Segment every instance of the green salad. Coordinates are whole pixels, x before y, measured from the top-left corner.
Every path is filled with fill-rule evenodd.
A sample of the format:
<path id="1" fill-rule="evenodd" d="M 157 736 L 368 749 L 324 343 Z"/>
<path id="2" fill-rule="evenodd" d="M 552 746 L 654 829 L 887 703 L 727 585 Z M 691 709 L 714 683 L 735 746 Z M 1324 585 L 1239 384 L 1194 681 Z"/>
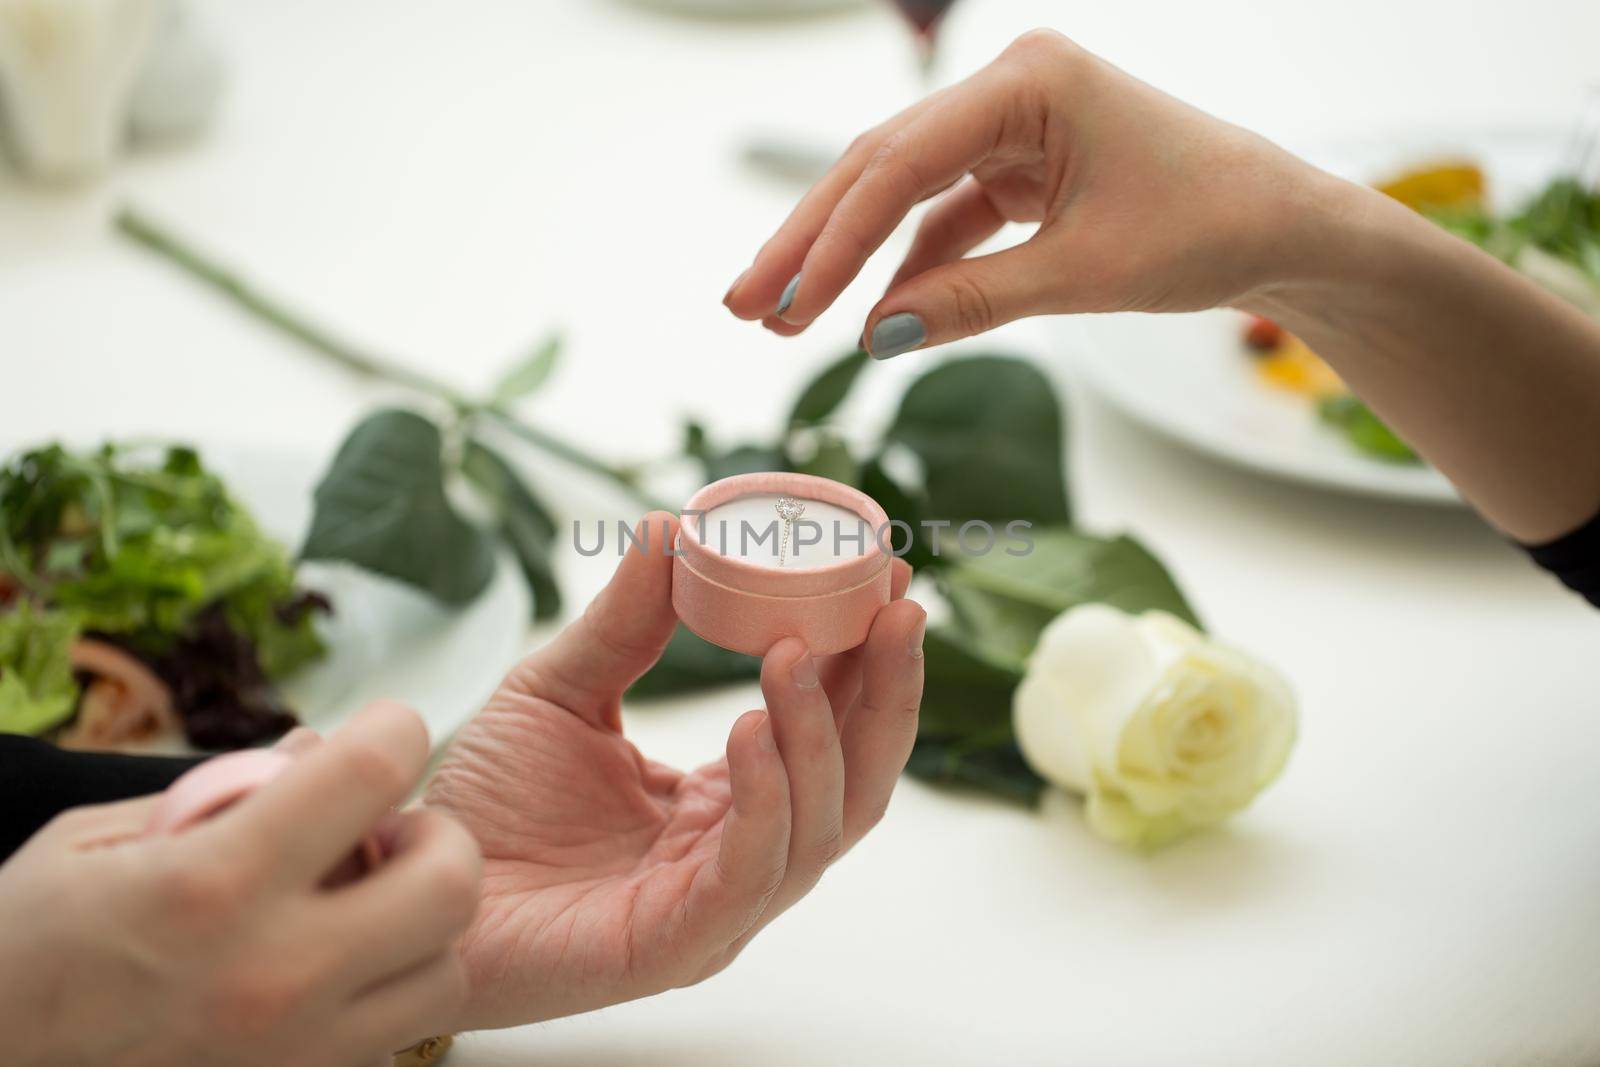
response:
<path id="1" fill-rule="evenodd" d="M 278 696 L 273 682 L 325 654 L 315 618 L 330 607 L 321 595 L 298 588 L 288 552 L 268 536 L 190 447 L 108 445 L 79 453 L 54 445 L 17 454 L 0 469 L 0 731 L 52 737 L 81 747 L 112 747 L 180 728 L 190 744 L 203 749 L 235 749 L 275 737 L 294 725 L 295 717 Z"/>

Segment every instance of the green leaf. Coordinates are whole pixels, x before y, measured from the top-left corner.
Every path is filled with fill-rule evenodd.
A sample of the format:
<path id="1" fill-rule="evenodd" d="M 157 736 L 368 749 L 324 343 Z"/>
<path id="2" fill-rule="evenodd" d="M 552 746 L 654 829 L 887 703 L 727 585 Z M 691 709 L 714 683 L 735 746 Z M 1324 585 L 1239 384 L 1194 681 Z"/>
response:
<path id="1" fill-rule="evenodd" d="M 553 333 L 546 338 L 527 356 L 512 366 L 495 386 L 491 395 L 491 404 L 496 407 L 505 407 L 539 389 L 549 377 L 557 363 L 563 344 L 560 333 Z"/>
<path id="2" fill-rule="evenodd" d="M 848 447 L 839 436 L 823 431 L 805 434 L 814 439 L 810 442 L 814 447 L 810 457 L 802 462 L 794 462 L 791 454 L 788 465 L 798 472 L 826 478 L 849 485 L 854 485 L 858 482 L 859 468 Z"/>
<path id="3" fill-rule="evenodd" d="M 32 609 L 26 599 L 19 599 L 15 607 L 0 615 L 0 732 L 39 735 L 72 717 L 79 693 L 70 662 L 70 648 L 80 629 L 75 619 L 65 612 Z"/>
<path id="4" fill-rule="evenodd" d="M 855 350 L 829 365 L 805 387 L 793 406 L 787 423 L 790 429 L 822 422 L 832 415 L 845 399 L 868 359 L 865 351 Z"/>
<path id="5" fill-rule="evenodd" d="M 859 474 L 859 488 L 883 507 L 891 523 L 900 524 L 892 527 L 890 539 L 896 551 L 903 549 L 907 535 L 911 539 L 909 549 L 900 554 L 916 570 L 942 565 L 946 558 L 933 556 L 927 538 L 920 524 L 926 513 L 926 503 L 919 494 L 906 489 L 888 475 L 879 458 L 873 458 L 862 464 Z"/>
<path id="6" fill-rule="evenodd" d="M 1100 602 L 1134 614 L 1153 609 L 1166 611 L 1198 627 L 1201 622 L 1163 563 L 1129 535 L 1106 539 L 1059 527 L 1030 530 L 1033 548 L 1027 555 L 1012 555 L 1000 547 L 984 556 L 962 556 L 941 574 L 942 585 L 970 642 L 995 657 L 1021 664 L 1031 652 L 1040 631 L 1061 612 L 1083 603 Z"/>
<path id="7" fill-rule="evenodd" d="M 962 632 L 946 626 L 928 630 L 924 642 L 925 685 L 917 739 L 907 769 L 912 775 L 937 783 L 975 788 L 1010 801 L 1031 805 L 1036 803 L 1045 783 L 1023 761 L 1014 739 L 1011 714 L 1012 694 L 1022 677 L 1020 664 L 1002 662 L 987 655 Z"/>
<path id="8" fill-rule="evenodd" d="M 481 442 L 470 440 L 465 446 L 462 462 L 463 473 L 488 496 L 497 514 L 500 532 L 515 554 L 530 592 L 534 620 L 544 621 L 559 615 L 561 596 L 550 559 L 555 545 L 556 525 L 549 511 L 504 458 Z"/>
<path id="9" fill-rule="evenodd" d="M 343 560 L 414 586 L 448 604 L 468 603 L 488 586 L 494 570 L 494 540 L 486 531 L 464 520 L 452 507 L 446 494 L 441 432 L 435 424 L 414 412 L 389 408 L 368 416 L 347 437 L 315 492 L 315 514 L 301 554 L 306 559 Z"/>
<path id="10" fill-rule="evenodd" d="M 738 474 L 769 471 L 785 471 L 791 469 L 781 449 L 770 445 L 749 444 L 723 450 L 714 445 L 702 425 L 691 419 L 685 425 L 685 453 L 700 461 L 707 483 Z"/>
<path id="11" fill-rule="evenodd" d="M 1002 523 L 1020 519 L 1043 525 L 1070 522 L 1063 464 L 1063 416 L 1051 385 L 1036 369 L 1012 357 L 984 356 L 953 360 L 925 374 L 908 388 L 886 438 L 906 445 L 923 460 L 929 517 L 958 524 L 974 518 Z"/>
<path id="12" fill-rule="evenodd" d="M 1004 799 L 1031 807 L 1036 806 L 1046 786 L 1046 782 L 1029 767 L 1014 743 L 986 746 L 972 746 L 942 739 L 925 739 L 918 736 L 906 769 L 912 776 L 941 785 L 973 788 Z"/>
<path id="13" fill-rule="evenodd" d="M 972 743 L 1000 743 L 1011 739 L 1011 693 L 1023 678 L 1020 666 L 986 656 L 965 634 L 949 627 L 933 627 L 924 636 L 924 692 L 919 721 L 918 738 L 941 738 Z"/>
<path id="14" fill-rule="evenodd" d="M 761 659 L 723 649 L 704 640 L 679 624 L 659 661 L 628 690 L 628 698 L 649 700 L 679 695 L 759 678 Z"/>
<path id="15" fill-rule="evenodd" d="M 1415 464 L 1420 462 L 1420 457 L 1385 424 L 1358 398 L 1351 393 L 1322 400 L 1318 408 L 1319 418 L 1338 429 L 1359 450 L 1369 455 L 1389 462 Z"/>

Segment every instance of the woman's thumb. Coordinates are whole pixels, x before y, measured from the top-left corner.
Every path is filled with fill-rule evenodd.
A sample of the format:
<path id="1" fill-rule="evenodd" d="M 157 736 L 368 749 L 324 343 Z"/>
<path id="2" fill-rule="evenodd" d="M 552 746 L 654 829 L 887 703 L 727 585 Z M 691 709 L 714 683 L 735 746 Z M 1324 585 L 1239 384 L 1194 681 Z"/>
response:
<path id="1" fill-rule="evenodd" d="M 1040 242 L 1030 241 L 1001 252 L 939 265 L 905 280 L 890 289 L 869 314 L 863 337 L 864 346 L 872 357 L 879 360 L 986 332 L 1009 321 L 1053 310 L 1051 268 Z"/>

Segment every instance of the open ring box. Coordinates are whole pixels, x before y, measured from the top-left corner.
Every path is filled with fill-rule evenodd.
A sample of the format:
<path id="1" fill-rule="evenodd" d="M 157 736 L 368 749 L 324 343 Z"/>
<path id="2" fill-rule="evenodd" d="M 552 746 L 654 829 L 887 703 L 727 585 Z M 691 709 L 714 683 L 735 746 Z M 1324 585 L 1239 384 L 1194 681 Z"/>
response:
<path id="1" fill-rule="evenodd" d="M 763 655 L 783 637 L 799 637 L 814 655 L 829 655 L 856 647 L 865 640 L 876 612 L 890 600 L 891 570 L 890 530 L 885 512 L 874 500 L 852 487 L 820 477 L 796 473 L 762 472 L 727 477 L 698 490 L 683 509 L 673 565 L 672 601 L 679 618 L 691 631 L 716 645 L 750 655 Z"/>

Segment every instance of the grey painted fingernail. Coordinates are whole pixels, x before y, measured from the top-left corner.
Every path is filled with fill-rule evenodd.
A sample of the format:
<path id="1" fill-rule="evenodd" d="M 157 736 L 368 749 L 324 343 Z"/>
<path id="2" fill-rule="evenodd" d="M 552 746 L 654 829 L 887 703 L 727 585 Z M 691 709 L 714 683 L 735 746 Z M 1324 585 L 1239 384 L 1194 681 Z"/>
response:
<path id="1" fill-rule="evenodd" d="M 910 312 L 895 314 L 884 318 L 872 330 L 869 349 L 872 358 L 880 360 L 888 359 L 919 347 L 926 341 L 926 330 L 919 316 Z"/>
<path id="2" fill-rule="evenodd" d="M 792 303 L 801 279 L 801 273 L 796 273 L 785 288 L 776 307 L 776 313 L 779 317 L 789 308 Z"/>

